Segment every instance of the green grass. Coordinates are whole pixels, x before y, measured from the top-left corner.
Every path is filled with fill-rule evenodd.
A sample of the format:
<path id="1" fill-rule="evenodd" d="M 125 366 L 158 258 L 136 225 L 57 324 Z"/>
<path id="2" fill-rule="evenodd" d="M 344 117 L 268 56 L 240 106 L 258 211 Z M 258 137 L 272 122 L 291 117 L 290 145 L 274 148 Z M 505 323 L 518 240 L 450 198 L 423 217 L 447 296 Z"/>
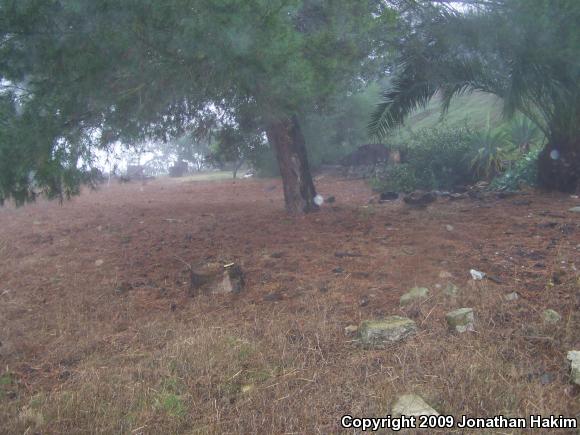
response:
<path id="1" fill-rule="evenodd" d="M 502 105 L 500 100 L 493 95 L 479 92 L 474 92 L 454 99 L 447 113 L 442 118 L 441 105 L 441 99 L 437 96 L 430 102 L 426 108 L 417 111 L 408 117 L 403 127 L 394 132 L 391 136 L 387 138 L 387 142 L 392 143 L 403 142 L 409 139 L 411 135 L 421 129 L 433 127 L 443 122 L 450 127 L 458 127 L 463 126 L 467 123 L 470 126 L 476 128 L 485 128 L 489 119 L 492 127 L 501 124 L 503 121 L 501 114 Z"/>
<path id="2" fill-rule="evenodd" d="M 217 171 L 215 172 L 203 172 L 190 175 L 177 179 L 181 182 L 206 181 L 211 181 L 228 180 L 233 179 L 233 175 L 231 171 Z M 239 176 L 243 175 L 243 172 L 240 171 Z"/>

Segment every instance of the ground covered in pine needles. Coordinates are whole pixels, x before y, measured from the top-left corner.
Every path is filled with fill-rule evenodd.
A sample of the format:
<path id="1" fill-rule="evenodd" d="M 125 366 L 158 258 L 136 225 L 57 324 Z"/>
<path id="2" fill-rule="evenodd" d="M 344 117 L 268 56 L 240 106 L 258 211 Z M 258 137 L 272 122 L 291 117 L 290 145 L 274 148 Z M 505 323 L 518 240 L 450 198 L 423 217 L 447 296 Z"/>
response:
<path id="1" fill-rule="evenodd" d="M 337 198 L 317 213 L 302 217 L 288 217 L 283 210 L 282 189 L 279 180 L 201 181 L 158 180 L 151 182 L 104 186 L 63 204 L 43 202 L 17 209 L 6 207 L 0 210 L 0 433 L 337 433 L 342 415 L 385 416 L 400 394 L 417 393 L 442 414 L 478 416 L 579 415 L 580 391 L 570 383 L 566 352 L 580 346 L 580 216 L 567 210 L 580 202 L 565 195 L 534 193 L 501 199 L 441 199 L 422 210 L 398 202 L 367 204 L 373 193 L 363 182 L 324 177 L 316 181 L 320 194 Z M 418 335 L 382 350 L 359 347 L 355 336 L 345 334 L 345 327 L 391 315 L 405 315 L 417 321 Z M 237 263 L 245 274 L 246 288 L 237 295 L 190 295 L 190 271 L 209 262 Z M 461 306 L 475 309 L 476 331 L 457 335 L 446 330 L 445 313 Z M 429 299 L 400 308 L 399 297 L 415 285 L 431 289 Z M 545 324 L 541 314 L 550 307 L 563 317 L 556 324 Z M 472 281 L 470 268 L 488 273 L 494 280 Z M 460 289 L 456 297 L 444 293 L 450 281 Z M 507 302 L 504 295 L 517 291 L 519 299 Z"/>

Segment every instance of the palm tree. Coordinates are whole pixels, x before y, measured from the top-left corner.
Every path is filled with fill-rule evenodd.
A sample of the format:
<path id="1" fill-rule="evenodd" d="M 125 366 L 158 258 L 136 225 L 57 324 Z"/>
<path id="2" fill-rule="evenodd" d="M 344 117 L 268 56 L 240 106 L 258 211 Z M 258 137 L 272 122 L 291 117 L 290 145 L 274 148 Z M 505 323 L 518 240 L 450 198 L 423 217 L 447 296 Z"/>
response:
<path id="1" fill-rule="evenodd" d="M 369 127 L 373 135 L 381 137 L 402 124 L 406 116 L 414 110 L 425 106 L 437 93 L 443 98 L 443 111 L 447 110 L 454 96 L 475 90 L 495 94 L 503 100 L 505 117 L 511 117 L 520 112 L 535 123 L 548 140 L 539 158 L 539 182 L 547 188 L 565 191 L 573 191 L 580 188 L 580 26 L 580 3 L 576 0 L 496 0 L 462 12 L 446 7 L 425 7 L 411 19 L 408 33 L 401 43 L 399 60 L 390 87 L 383 93 L 383 100 L 373 115 Z"/>
<path id="2" fill-rule="evenodd" d="M 510 135 L 510 140 L 518 149 L 521 153 L 526 154 L 528 153 L 539 138 L 539 128 L 527 118 L 523 116 L 520 116 L 515 118 L 511 124 Z"/>
<path id="3" fill-rule="evenodd" d="M 471 139 L 471 144 L 473 151 L 473 155 L 471 156 L 470 165 L 472 169 L 478 176 L 482 176 L 489 181 L 504 170 L 504 162 L 508 156 L 507 149 L 509 144 L 508 140 L 507 133 L 501 130 L 494 130 L 489 127 L 483 131 L 474 132 Z"/>

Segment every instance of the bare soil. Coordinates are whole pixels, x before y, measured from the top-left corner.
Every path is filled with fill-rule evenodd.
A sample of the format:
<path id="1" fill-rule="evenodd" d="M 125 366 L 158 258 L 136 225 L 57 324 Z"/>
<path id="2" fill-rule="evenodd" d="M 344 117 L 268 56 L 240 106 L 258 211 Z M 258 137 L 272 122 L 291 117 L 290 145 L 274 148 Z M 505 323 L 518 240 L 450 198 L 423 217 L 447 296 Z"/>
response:
<path id="1" fill-rule="evenodd" d="M 567 210 L 580 202 L 565 195 L 534 192 L 503 199 L 441 199 L 422 210 L 398 202 L 368 205 L 373 192 L 362 182 L 323 177 L 316 182 L 320 194 L 337 198 L 316 213 L 296 218 L 285 214 L 280 180 L 197 181 L 157 180 L 147 184 L 106 185 L 63 204 L 42 201 L 22 208 L 0 208 L 0 433 L 337 433 L 341 415 L 386 416 L 398 394 L 417 392 L 442 414 L 478 416 L 580 415 L 580 391 L 570 383 L 566 352 L 580 347 L 580 216 Z M 365 349 L 343 331 L 346 326 L 390 315 L 408 315 L 418 323 L 419 335 L 385 349 Z M 238 295 L 190 295 L 190 270 L 211 262 L 236 263 L 245 271 L 246 288 Z M 476 332 L 458 335 L 446 331 L 445 312 L 465 306 L 475 308 Z M 400 309 L 399 297 L 413 286 L 430 287 L 429 300 Z M 563 319 L 553 326 L 542 322 L 542 311 L 548 307 L 559 312 Z M 473 268 L 490 274 L 495 280 L 472 281 L 469 270 Z M 458 297 L 449 297 L 442 292 L 450 281 L 460 288 Z M 521 298 L 507 302 L 504 295 L 516 291 Z"/>

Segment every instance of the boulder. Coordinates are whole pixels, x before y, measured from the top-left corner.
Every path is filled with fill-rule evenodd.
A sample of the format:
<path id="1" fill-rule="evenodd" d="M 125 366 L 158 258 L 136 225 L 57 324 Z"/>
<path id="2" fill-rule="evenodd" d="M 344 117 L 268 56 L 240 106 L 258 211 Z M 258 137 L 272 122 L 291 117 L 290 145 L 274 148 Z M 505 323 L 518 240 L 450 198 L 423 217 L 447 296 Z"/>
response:
<path id="1" fill-rule="evenodd" d="M 414 287 L 406 293 L 401 296 L 400 301 L 400 305 L 408 305 L 418 301 L 421 301 L 427 299 L 429 295 L 429 289 L 424 287 Z"/>
<path id="2" fill-rule="evenodd" d="M 414 394 L 406 394 L 398 398 L 392 409 L 391 414 L 394 417 L 399 417 L 403 415 L 408 416 L 413 416 L 417 417 L 422 415 L 427 416 L 439 416 L 438 412 L 425 402 L 423 398 Z"/>
<path id="3" fill-rule="evenodd" d="M 371 320 L 363 321 L 359 328 L 360 339 L 363 344 L 368 345 L 383 345 L 387 343 L 392 343 L 401 341 L 417 332 L 417 327 L 415 322 L 411 319 L 399 316 L 393 316 L 380 320 Z"/>
<path id="4" fill-rule="evenodd" d="M 461 308 L 447 313 L 446 318 L 449 328 L 460 333 L 474 330 L 474 313 L 472 308 Z"/>
<path id="5" fill-rule="evenodd" d="M 191 296 L 202 294 L 217 294 L 240 293 L 243 289 L 245 285 L 244 273 L 239 265 L 231 263 L 226 265 L 216 264 L 209 264 L 196 271 L 192 270 L 190 276 L 190 287 L 189 292 Z"/>
<path id="6" fill-rule="evenodd" d="M 571 371 L 571 382 L 577 385 L 580 385 L 580 351 L 569 351 L 566 358 L 570 361 Z"/>
<path id="7" fill-rule="evenodd" d="M 542 316 L 544 323 L 550 324 L 554 324 L 558 323 L 561 319 L 561 315 L 559 313 L 552 309 L 547 309 L 543 311 Z"/>

